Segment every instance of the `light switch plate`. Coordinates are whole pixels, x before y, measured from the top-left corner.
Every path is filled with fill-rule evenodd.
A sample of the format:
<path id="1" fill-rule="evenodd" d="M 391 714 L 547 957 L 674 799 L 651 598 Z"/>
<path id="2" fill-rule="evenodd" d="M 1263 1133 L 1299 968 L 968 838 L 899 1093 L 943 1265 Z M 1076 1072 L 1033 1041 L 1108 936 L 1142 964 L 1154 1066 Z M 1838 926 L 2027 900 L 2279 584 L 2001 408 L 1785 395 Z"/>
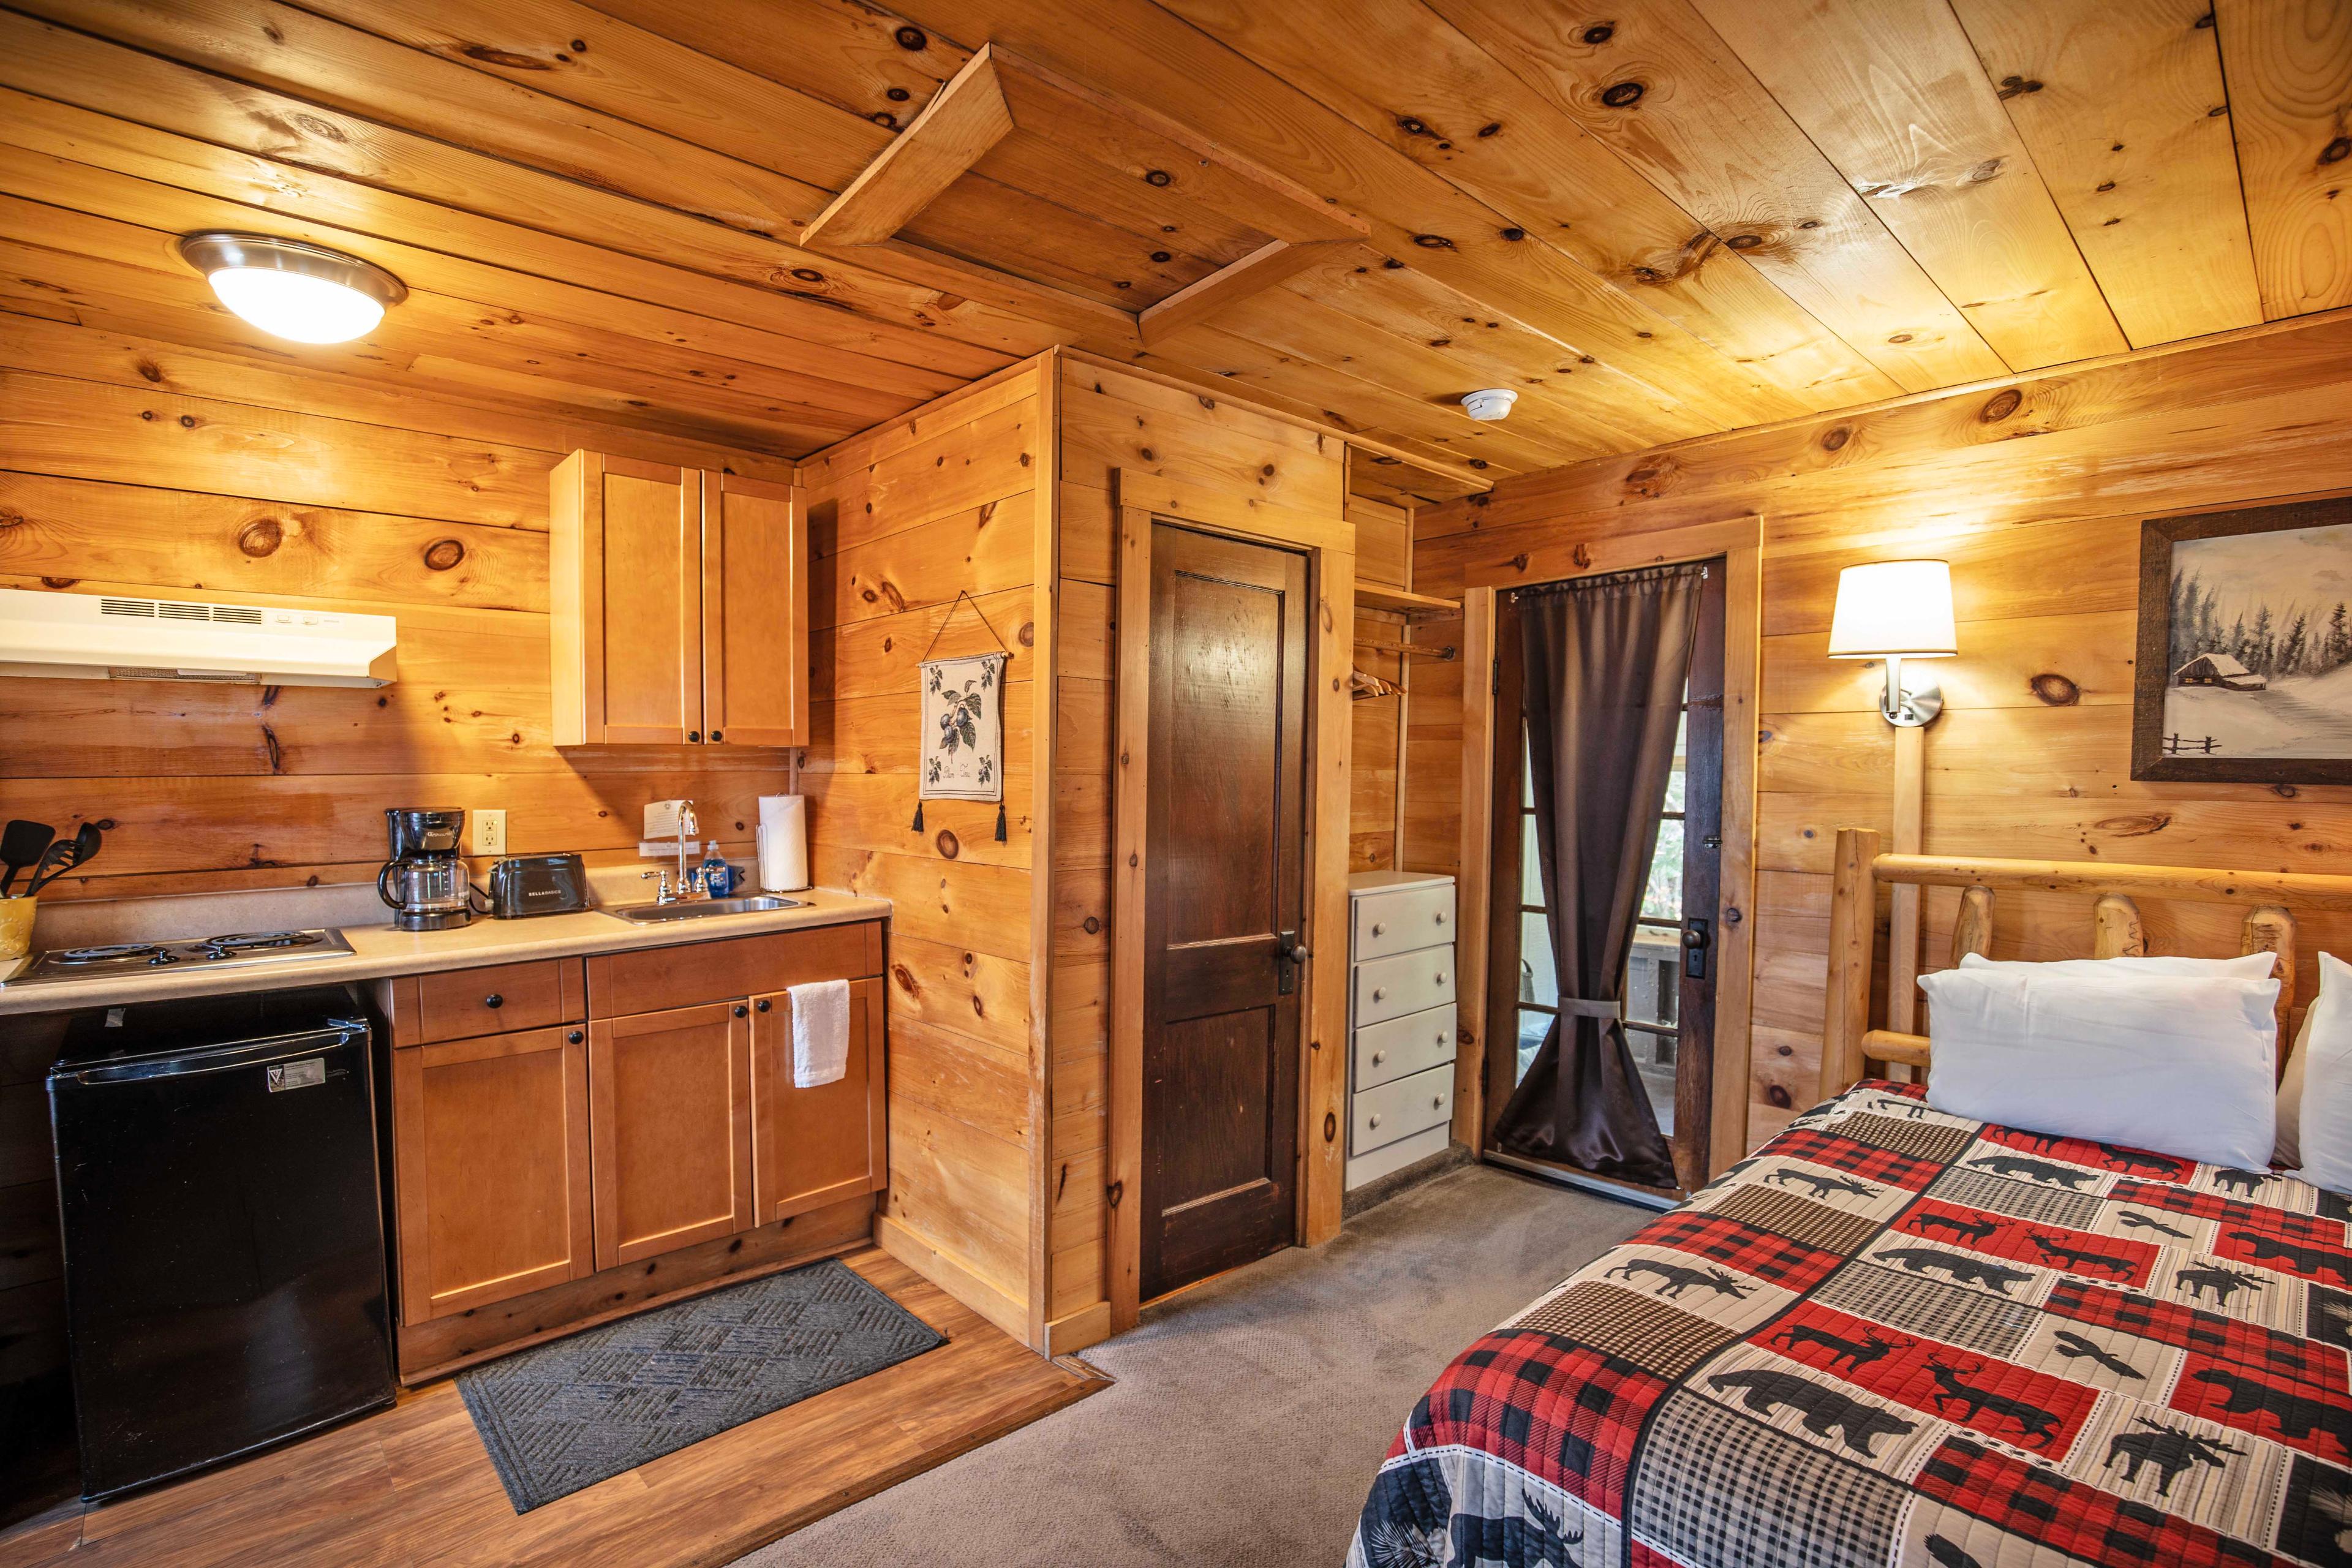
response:
<path id="1" fill-rule="evenodd" d="M 501 857 L 507 854 L 507 814 L 503 809 L 494 810 L 477 810 L 470 815 L 473 831 L 472 853 L 482 857 Z"/>

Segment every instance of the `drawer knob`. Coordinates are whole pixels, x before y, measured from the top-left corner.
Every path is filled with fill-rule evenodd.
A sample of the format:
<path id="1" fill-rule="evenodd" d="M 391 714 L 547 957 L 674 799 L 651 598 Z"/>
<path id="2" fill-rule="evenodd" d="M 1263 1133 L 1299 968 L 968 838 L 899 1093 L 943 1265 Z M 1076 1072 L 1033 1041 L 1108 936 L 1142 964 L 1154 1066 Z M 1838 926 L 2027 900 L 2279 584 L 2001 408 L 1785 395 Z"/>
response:
<path id="1" fill-rule="evenodd" d="M 1381 1124 L 1382 1119 L 1381 1114 L 1375 1112 L 1369 1118 L 1369 1125 L 1373 1128 L 1377 1128 Z"/>
<path id="2" fill-rule="evenodd" d="M 1442 1029 L 1433 1036 L 1433 1043 L 1437 1045 L 1442 1046 L 1447 1043 L 1447 1033 Z"/>
<path id="3" fill-rule="evenodd" d="M 1386 1058 L 1386 1051 L 1375 1051 L 1372 1058 L 1372 1061 L 1375 1066 L 1383 1064 Z"/>
<path id="4" fill-rule="evenodd" d="M 1445 921 L 1446 917 L 1444 912 L 1441 910 L 1434 913 L 1433 918 L 1435 923 L 1443 925 Z"/>
<path id="5" fill-rule="evenodd" d="M 1385 934 L 1386 928 L 1385 923 L 1376 921 L 1373 926 L 1371 934 L 1376 938 Z"/>
<path id="6" fill-rule="evenodd" d="M 772 1008 L 772 1000 L 763 998 L 756 1001 L 754 1005 L 756 1011 L 762 1014 L 770 1012 Z"/>
<path id="7" fill-rule="evenodd" d="M 1444 1096 L 1441 1093 L 1433 1096 L 1433 1108 L 1440 1108 L 1444 1105 Z"/>
<path id="8" fill-rule="evenodd" d="M 1373 994 L 1373 1000 L 1378 1001 L 1384 1000 L 1387 994 L 1384 987 L 1375 987 Z"/>
<path id="9" fill-rule="evenodd" d="M 484 999 L 484 1005 L 488 1008 L 493 1009 L 500 1008 L 503 1005 L 503 998 L 501 994 L 494 993 L 487 995 Z"/>
<path id="10" fill-rule="evenodd" d="M 1435 976 L 1435 984 L 1442 985 L 1445 984 L 1449 979 L 1446 972 L 1439 971 Z"/>
<path id="11" fill-rule="evenodd" d="M 572 1044 L 582 1044 L 585 1037 L 583 1031 L 572 1030 L 567 1034 L 567 1042 Z"/>
<path id="12" fill-rule="evenodd" d="M 749 1016 L 749 1008 L 742 1005 L 737 1005 L 732 1010 L 734 1016 L 738 1018 Z"/>

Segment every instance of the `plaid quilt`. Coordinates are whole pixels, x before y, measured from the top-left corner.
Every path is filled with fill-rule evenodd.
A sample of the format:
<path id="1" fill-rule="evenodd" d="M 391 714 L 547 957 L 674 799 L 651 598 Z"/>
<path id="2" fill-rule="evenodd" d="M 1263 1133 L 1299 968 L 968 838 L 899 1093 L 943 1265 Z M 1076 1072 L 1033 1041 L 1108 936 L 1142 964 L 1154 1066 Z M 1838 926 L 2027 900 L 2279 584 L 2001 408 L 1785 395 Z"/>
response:
<path id="1" fill-rule="evenodd" d="M 1815 1110 L 1684 1205 L 1579 1272 L 1457 1358 L 1416 1406 L 1373 1484 L 1348 1561 L 1358 1568 L 2051 1568 L 2081 1563 L 2148 1568 L 2352 1564 L 2352 1201 L 2282 1176 L 1962 1121 L 1927 1109 L 1918 1087 L 1871 1081 Z"/>

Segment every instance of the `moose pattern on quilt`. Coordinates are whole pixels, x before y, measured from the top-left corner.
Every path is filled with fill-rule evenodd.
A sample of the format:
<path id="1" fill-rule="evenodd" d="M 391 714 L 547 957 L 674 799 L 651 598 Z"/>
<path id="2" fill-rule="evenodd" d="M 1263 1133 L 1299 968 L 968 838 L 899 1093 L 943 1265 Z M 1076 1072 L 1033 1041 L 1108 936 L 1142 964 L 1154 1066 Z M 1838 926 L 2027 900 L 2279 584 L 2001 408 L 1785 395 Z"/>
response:
<path id="1" fill-rule="evenodd" d="M 1963 1121 L 1928 1109 L 1917 1086 L 1868 1082 L 1816 1109 L 1677 1209 L 1585 1268 L 1456 1359 L 1415 1408 L 1373 1484 L 1348 1560 L 1352 1568 L 2055 1568 L 2065 1565 L 2352 1564 L 2352 1202 L 2286 1177 Z"/>

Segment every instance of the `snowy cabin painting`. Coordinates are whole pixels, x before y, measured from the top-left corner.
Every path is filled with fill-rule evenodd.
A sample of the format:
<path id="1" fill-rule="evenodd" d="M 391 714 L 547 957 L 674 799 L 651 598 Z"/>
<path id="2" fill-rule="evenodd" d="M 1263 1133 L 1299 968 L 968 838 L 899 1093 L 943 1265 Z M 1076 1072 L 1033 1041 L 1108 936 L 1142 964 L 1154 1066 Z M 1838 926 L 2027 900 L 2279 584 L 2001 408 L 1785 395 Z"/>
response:
<path id="1" fill-rule="evenodd" d="M 2140 647 L 2133 772 L 2137 778 L 2297 783 L 2352 782 L 2352 500 L 2337 500 L 2206 516 L 2150 521 L 2144 528 Z"/>

